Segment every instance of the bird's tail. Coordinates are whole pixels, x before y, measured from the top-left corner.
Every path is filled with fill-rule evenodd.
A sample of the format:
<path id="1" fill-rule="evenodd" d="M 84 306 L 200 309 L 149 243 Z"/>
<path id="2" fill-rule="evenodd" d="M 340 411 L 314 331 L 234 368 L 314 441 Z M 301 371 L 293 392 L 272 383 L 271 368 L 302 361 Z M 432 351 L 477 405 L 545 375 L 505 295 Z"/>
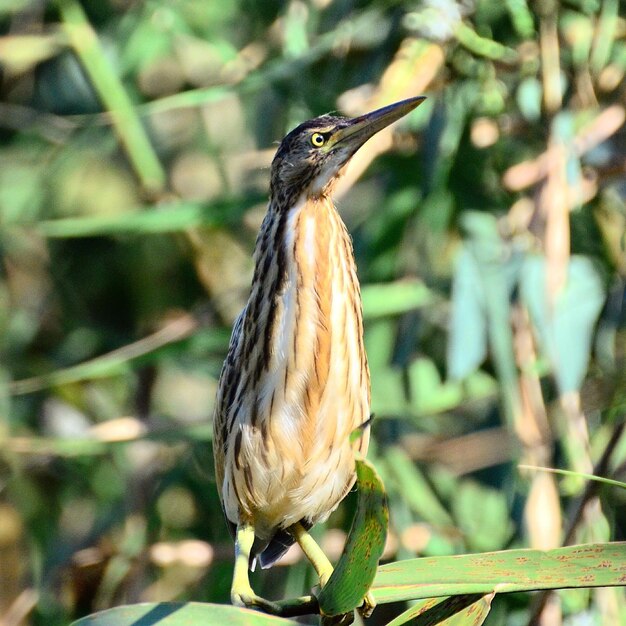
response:
<path id="1" fill-rule="evenodd" d="M 279 529 L 265 547 L 251 559 L 250 568 L 253 572 L 257 563 L 259 563 L 262 569 L 267 569 L 273 566 L 287 551 L 295 541 L 292 535 L 285 529 Z M 309 522 L 303 520 L 300 522 L 307 531 L 313 525 Z"/>
<path id="2" fill-rule="evenodd" d="M 286 552 L 295 541 L 293 537 L 285 530 L 279 530 L 270 541 L 260 554 L 256 556 L 251 564 L 251 568 L 253 571 L 257 560 L 262 569 L 267 569 L 273 566 Z"/>

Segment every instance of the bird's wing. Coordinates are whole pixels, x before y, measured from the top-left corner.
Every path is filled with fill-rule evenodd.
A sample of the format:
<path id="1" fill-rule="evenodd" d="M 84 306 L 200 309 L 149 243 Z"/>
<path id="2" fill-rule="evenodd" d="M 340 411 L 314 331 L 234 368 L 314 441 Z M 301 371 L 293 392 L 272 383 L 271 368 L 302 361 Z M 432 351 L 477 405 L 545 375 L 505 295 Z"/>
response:
<path id="1" fill-rule="evenodd" d="M 239 377 L 236 369 L 241 366 L 239 356 L 243 340 L 243 325 L 247 308 L 246 306 L 235 321 L 230 340 L 228 352 L 219 379 L 213 418 L 213 446 L 216 480 L 219 497 L 222 502 L 222 489 L 224 478 L 224 465 L 228 445 L 226 427 L 229 411 L 234 389 L 239 384 Z"/>

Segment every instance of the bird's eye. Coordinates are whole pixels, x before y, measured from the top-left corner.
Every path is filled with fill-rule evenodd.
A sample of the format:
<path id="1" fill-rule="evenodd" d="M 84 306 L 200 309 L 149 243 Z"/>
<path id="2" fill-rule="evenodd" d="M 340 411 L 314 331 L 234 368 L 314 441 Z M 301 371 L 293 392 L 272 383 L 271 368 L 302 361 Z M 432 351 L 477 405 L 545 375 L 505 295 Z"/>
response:
<path id="1" fill-rule="evenodd" d="M 323 146 L 326 140 L 324 136 L 320 133 L 315 132 L 311 136 L 311 141 L 312 145 L 316 147 L 320 147 Z"/>

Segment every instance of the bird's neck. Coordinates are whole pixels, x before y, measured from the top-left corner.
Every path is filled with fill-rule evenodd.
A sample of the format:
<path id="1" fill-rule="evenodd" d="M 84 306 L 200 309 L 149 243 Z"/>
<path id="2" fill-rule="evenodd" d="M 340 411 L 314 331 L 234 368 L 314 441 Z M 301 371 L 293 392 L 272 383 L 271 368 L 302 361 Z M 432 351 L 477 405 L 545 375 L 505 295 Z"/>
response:
<path id="1" fill-rule="evenodd" d="M 292 354 L 294 345 L 299 356 L 315 353 L 315 368 L 322 389 L 330 355 L 332 328 L 345 307 L 349 306 L 358 318 L 354 322 L 360 327 L 360 295 L 350 236 L 330 197 L 326 195 L 312 197 L 303 195 L 287 210 L 278 208 L 271 203 L 258 239 L 255 255 L 256 264 L 253 291 L 261 291 L 269 297 L 266 325 L 267 333 L 275 338 L 271 345 L 285 345 L 274 356 L 280 361 L 281 355 Z M 298 360 L 298 367 L 305 369 L 314 365 Z M 282 368 L 275 359 L 274 365 Z"/>
<path id="2" fill-rule="evenodd" d="M 292 210 L 285 239 L 286 246 L 291 248 L 290 261 L 294 263 L 297 271 L 300 288 L 315 288 L 320 296 L 329 293 L 332 288 L 330 280 L 332 275 L 345 270 L 344 265 L 353 266 L 353 257 L 350 239 L 344 224 L 329 196 L 322 195 L 314 197 L 308 197 Z"/>
<path id="3" fill-rule="evenodd" d="M 308 196 L 304 194 L 288 208 L 279 205 L 272 198 L 258 238 L 255 253 L 255 271 L 254 282 L 261 281 L 267 285 L 269 278 L 276 294 L 290 278 L 297 277 L 299 287 L 316 287 L 321 293 L 332 287 L 324 281 L 334 272 L 347 270 L 352 275 L 354 271 L 354 263 L 351 240 L 343 222 L 336 209 L 329 195 Z"/>

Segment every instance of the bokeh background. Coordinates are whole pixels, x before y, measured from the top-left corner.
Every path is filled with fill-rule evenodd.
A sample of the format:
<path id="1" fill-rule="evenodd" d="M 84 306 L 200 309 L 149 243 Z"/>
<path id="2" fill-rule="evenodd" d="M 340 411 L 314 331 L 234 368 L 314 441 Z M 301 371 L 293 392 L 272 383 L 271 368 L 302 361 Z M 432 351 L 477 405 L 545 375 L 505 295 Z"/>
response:
<path id="1" fill-rule="evenodd" d="M 625 539 L 625 492 L 518 466 L 549 466 L 622 478 L 626 475 L 625 409 L 626 51 L 626 8 L 617 0 L 371 0 L 57 0 L 2 0 L 0 15 L 0 624 L 62 625 L 90 612 L 130 601 L 184 599 L 227 602 L 233 555 L 213 481 L 210 423 L 214 394 L 233 319 L 247 298 L 255 236 L 265 209 L 270 164 L 276 144 L 296 123 L 331 110 L 352 116 L 412 95 L 428 95 L 425 105 L 363 147 L 342 181 L 336 200 L 352 235 L 363 292 L 375 418 L 371 456 L 385 481 L 391 506 L 391 527 L 385 559 Z M 487 624 L 614 625 L 626 622 L 623 589 L 565 592 L 540 598 L 522 594 L 497 598 Z M 284 564 L 254 577 L 256 590 L 271 597 L 297 596 L 314 584 L 311 568 L 293 550 Z M 354 506 L 353 495 L 316 534 L 333 559 L 340 553 Z M 382 624 L 398 607 L 382 607 L 370 622 Z"/>

